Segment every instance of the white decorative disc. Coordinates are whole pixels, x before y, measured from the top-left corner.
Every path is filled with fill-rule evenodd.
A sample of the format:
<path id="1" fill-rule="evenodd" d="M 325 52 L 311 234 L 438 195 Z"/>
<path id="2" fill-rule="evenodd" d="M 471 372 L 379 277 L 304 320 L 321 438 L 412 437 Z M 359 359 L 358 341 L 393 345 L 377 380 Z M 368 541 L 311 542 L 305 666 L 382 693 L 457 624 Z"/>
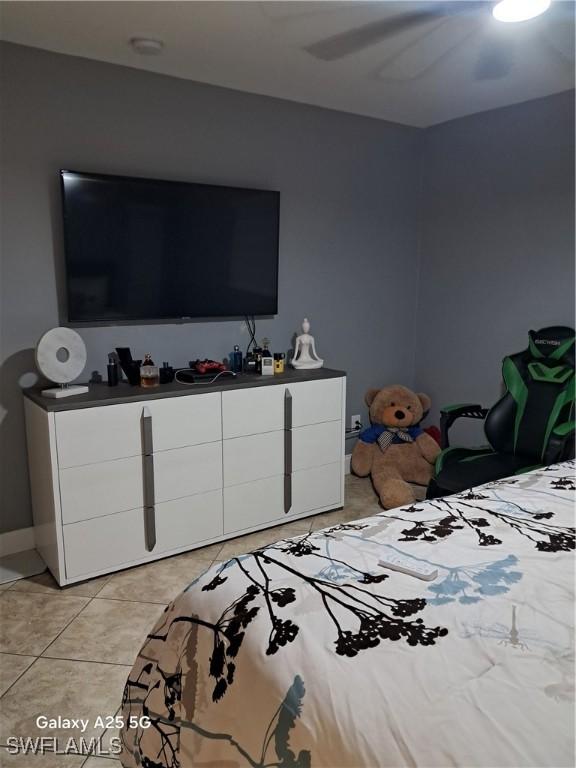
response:
<path id="1" fill-rule="evenodd" d="M 36 347 L 36 364 L 38 368 L 50 381 L 60 384 L 66 384 L 77 378 L 83 371 L 86 364 L 87 356 L 85 344 L 79 334 L 70 328 L 62 327 L 57 327 L 46 332 L 41 338 Z"/>

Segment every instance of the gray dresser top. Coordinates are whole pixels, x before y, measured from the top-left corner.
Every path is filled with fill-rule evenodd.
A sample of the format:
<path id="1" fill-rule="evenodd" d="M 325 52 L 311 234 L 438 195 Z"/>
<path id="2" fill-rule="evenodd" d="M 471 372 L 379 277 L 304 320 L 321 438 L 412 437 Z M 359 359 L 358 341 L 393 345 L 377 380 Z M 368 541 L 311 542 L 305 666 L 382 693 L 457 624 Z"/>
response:
<path id="1" fill-rule="evenodd" d="M 343 371 L 323 368 L 314 370 L 299 370 L 289 369 L 283 374 L 264 376 L 257 374 L 239 374 L 235 377 L 225 375 L 212 384 L 205 382 L 198 382 L 190 385 L 173 382 L 152 388 L 144 388 L 123 382 L 114 387 L 109 387 L 106 383 L 89 385 L 90 389 L 88 393 L 56 399 L 44 397 L 40 393 L 47 385 L 41 388 L 35 387 L 24 391 L 26 397 L 47 411 L 65 411 L 107 405 L 127 403 L 135 401 L 150 400 L 206 393 L 283 384 L 287 384 L 343 377 L 347 374 Z"/>

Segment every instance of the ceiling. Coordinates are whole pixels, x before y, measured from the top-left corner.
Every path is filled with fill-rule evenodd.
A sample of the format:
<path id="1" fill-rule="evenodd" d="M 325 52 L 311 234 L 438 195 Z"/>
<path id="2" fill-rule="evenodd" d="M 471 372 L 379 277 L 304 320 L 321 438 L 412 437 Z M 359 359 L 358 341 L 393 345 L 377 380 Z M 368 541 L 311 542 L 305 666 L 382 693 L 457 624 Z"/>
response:
<path id="1" fill-rule="evenodd" d="M 556 0 L 542 17 L 516 24 L 504 24 L 492 19 L 490 2 L 364 2 L 360 1 L 279 2 L 54 2 L 43 0 L 39 2 L 1 2 L 0 38 L 13 42 L 208 83 L 422 127 L 462 116 L 574 88 L 574 1 Z M 140 56 L 131 49 L 128 41 L 134 37 L 160 38 L 166 45 L 160 56 Z M 318 47 L 316 42 L 334 37 L 334 42 Z M 386 34 L 379 34 L 387 20 Z"/>

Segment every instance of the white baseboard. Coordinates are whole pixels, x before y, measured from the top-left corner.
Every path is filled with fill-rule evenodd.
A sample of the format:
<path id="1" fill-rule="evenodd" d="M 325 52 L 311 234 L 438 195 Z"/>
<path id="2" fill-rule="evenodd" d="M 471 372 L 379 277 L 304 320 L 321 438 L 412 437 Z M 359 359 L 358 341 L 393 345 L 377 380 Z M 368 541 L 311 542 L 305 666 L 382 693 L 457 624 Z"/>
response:
<path id="1" fill-rule="evenodd" d="M 346 454 L 345 457 L 345 473 L 346 475 L 351 474 L 351 454 Z"/>
<path id="2" fill-rule="evenodd" d="M 34 528 L 30 527 L 23 529 L 15 530 L 0 534 L 0 556 L 5 556 L 28 550 L 35 548 L 35 543 Z"/>

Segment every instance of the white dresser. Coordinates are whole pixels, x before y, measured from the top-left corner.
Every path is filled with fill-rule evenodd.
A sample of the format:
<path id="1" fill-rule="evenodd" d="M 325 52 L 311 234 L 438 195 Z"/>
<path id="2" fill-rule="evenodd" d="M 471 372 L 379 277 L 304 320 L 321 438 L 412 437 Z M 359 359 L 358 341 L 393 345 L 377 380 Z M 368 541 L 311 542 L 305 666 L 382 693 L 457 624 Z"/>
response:
<path id="1" fill-rule="evenodd" d="M 218 386 L 174 384 L 148 391 L 123 385 L 113 388 L 97 385 L 87 394 L 60 401 L 48 401 L 35 392 L 27 392 L 25 403 L 29 464 L 37 548 L 61 586 L 245 533 L 343 506 L 345 374 L 324 369 L 304 373 L 295 371 L 269 380 L 247 376 Z"/>

